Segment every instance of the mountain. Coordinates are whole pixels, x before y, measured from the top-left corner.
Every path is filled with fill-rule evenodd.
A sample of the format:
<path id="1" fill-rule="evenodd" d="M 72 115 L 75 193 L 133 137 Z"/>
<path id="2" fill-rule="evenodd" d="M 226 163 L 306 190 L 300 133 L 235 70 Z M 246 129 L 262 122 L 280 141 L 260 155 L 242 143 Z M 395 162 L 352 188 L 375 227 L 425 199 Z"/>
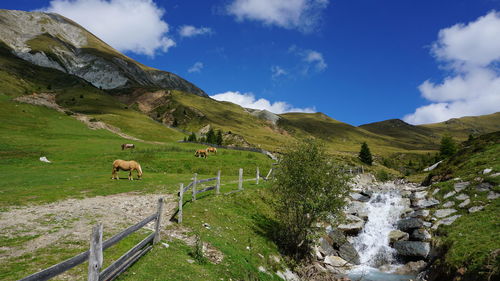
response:
<path id="1" fill-rule="evenodd" d="M 174 74 L 145 66 L 125 56 L 108 45 L 76 23 L 64 17 L 57 14 L 37 12 L 29 12 L 9 10 L 0 10 L 0 39 L 16 56 L 39 66 L 47 67 L 80 77 L 98 88 L 107 89 L 112 89 L 139 86 L 173 89 L 202 96 L 208 96 L 205 92 L 193 84 Z"/>

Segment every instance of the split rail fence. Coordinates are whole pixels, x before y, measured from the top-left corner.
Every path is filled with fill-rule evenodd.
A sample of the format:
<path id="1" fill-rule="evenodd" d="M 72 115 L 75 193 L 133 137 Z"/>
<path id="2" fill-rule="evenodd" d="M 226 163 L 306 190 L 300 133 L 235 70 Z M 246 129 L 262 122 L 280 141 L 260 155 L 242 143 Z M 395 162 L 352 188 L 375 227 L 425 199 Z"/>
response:
<path id="1" fill-rule="evenodd" d="M 114 236 L 103 242 L 102 240 L 103 232 L 103 227 L 102 223 L 95 225 L 91 234 L 90 249 L 60 263 L 21 279 L 18 281 L 34 281 L 47 280 L 65 272 L 76 266 L 81 264 L 88 260 L 89 261 L 88 270 L 88 281 L 96 281 L 113 280 L 122 273 L 136 261 L 151 249 L 154 245 L 160 241 L 160 226 L 164 203 L 163 198 L 158 198 L 157 212 L 149 216 L 138 223 L 126 229 Z M 155 222 L 155 231 L 133 247 L 105 269 L 101 271 L 103 260 L 103 251 L 112 246 L 143 227 L 154 220 Z"/>

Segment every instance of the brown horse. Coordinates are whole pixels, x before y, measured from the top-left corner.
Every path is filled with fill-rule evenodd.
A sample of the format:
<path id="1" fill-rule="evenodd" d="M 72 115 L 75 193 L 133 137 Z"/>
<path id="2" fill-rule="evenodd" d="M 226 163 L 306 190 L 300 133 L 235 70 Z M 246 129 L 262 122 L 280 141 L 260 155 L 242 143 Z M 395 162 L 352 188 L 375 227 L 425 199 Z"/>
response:
<path id="1" fill-rule="evenodd" d="M 133 144 L 122 144 L 121 146 L 122 150 L 129 149 L 134 149 L 135 147 L 135 145 Z"/>
<path id="2" fill-rule="evenodd" d="M 194 155 L 195 157 L 199 157 L 206 158 L 208 157 L 208 154 L 206 150 L 200 149 L 198 151 L 197 149 Z"/>
<path id="3" fill-rule="evenodd" d="M 209 152 L 216 154 L 217 154 L 217 149 L 214 147 L 207 147 L 206 149 L 207 153 L 211 153 Z"/>
<path id="4" fill-rule="evenodd" d="M 137 171 L 138 179 L 140 179 L 141 178 L 143 173 L 140 164 L 135 161 L 127 161 L 118 159 L 113 162 L 112 179 L 119 179 L 117 172 L 120 170 L 126 171 L 130 171 L 129 174 L 128 178 L 129 180 L 133 180 L 132 173 L 135 169 Z"/>

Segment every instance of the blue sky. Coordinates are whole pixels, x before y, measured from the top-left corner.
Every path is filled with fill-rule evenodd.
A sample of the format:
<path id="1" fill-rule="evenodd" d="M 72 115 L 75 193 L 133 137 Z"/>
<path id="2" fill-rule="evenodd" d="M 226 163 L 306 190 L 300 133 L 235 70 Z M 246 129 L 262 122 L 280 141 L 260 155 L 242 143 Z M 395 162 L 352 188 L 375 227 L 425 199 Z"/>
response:
<path id="1" fill-rule="evenodd" d="M 278 113 L 291 110 L 320 111 L 335 119 L 355 125 L 401 117 L 414 124 L 436 122 L 467 115 L 479 115 L 500 111 L 500 77 L 498 69 L 500 58 L 500 0 L 236 0 L 71 0 L 16 0 L 2 1 L 1 8 L 26 10 L 45 9 L 58 12 L 75 20 L 127 55 L 147 65 L 176 73 L 194 83 L 211 95 L 247 106 L 266 108 Z M 100 25 L 97 10 L 114 12 L 115 17 Z M 140 15 L 130 15 L 137 6 L 142 8 Z M 113 34 L 104 35 L 106 30 L 113 29 Z"/>

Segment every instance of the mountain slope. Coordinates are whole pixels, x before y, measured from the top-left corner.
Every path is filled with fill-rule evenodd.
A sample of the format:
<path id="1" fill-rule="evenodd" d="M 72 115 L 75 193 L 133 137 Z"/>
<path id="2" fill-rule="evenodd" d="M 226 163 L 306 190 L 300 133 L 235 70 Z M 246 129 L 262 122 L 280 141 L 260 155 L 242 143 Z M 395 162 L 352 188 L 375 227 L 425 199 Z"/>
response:
<path id="1" fill-rule="evenodd" d="M 84 79 L 100 89 L 111 89 L 135 86 L 173 89 L 204 96 L 208 96 L 205 92 L 189 82 L 172 73 L 162 71 L 147 67 L 121 54 L 76 23 L 58 14 L 7 10 L 0 10 L 0 39 L 10 48 L 12 53 L 19 57 L 36 65 L 52 68 Z"/>

